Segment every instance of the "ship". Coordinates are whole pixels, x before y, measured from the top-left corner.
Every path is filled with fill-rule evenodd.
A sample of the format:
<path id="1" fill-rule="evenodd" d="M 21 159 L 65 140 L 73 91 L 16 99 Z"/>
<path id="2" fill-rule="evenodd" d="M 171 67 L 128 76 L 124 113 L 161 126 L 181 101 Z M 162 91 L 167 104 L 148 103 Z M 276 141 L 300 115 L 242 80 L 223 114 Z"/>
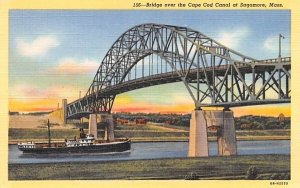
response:
<path id="1" fill-rule="evenodd" d="M 26 153 L 31 154 L 41 154 L 64 153 L 114 153 L 130 151 L 131 149 L 131 140 L 128 138 L 124 138 L 114 139 L 113 141 L 103 140 L 96 140 L 92 134 L 85 134 L 82 127 L 80 129 L 80 133 L 79 138 L 74 137 L 74 139 L 67 139 L 63 142 L 51 142 L 49 120 L 48 122 L 48 142 L 31 142 L 33 141 L 28 142 L 18 143 L 18 149 L 22 151 L 25 155 Z"/>

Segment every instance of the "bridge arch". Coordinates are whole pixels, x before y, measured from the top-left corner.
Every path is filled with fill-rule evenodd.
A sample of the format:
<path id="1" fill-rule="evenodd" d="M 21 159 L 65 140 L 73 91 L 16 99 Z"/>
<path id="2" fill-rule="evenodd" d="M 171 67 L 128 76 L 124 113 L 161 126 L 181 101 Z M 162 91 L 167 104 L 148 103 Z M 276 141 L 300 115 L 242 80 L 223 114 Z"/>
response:
<path id="1" fill-rule="evenodd" d="M 254 59 L 243 55 L 220 44 L 199 32 L 188 28 L 167 25 L 153 24 L 143 24 L 134 27 L 128 30 L 117 39 L 105 56 L 99 67 L 97 72 L 91 85 L 92 88 L 96 83 L 100 83 L 101 88 L 107 86 L 104 84 L 114 82 L 115 85 L 119 83 L 118 77 L 121 77 L 117 74 L 122 74 L 125 72 L 119 71 L 122 66 L 128 69 L 128 59 L 140 56 L 137 50 L 145 50 L 156 51 L 163 54 L 168 53 L 175 53 L 175 60 L 180 54 L 186 60 L 195 56 L 197 52 L 216 57 L 227 61 L 242 62 L 253 61 Z M 123 62 L 119 60 L 124 59 L 124 56 L 128 57 L 127 61 Z M 181 64 L 185 64 L 187 62 L 180 62 Z M 128 56 L 129 53 L 133 56 Z M 114 74 L 114 76 L 110 75 Z"/>
<path id="2" fill-rule="evenodd" d="M 173 70 L 162 72 L 158 75 L 148 75 L 148 77 L 143 77 L 142 81 L 149 83 L 151 86 L 151 80 L 154 76 L 160 77 L 161 81 L 156 81 L 157 85 L 165 82 L 182 81 L 193 99 L 196 108 L 203 106 L 233 106 L 248 105 L 262 103 L 269 103 L 288 102 L 290 99 L 290 90 L 289 86 L 290 74 L 290 59 L 279 59 L 276 61 L 258 61 L 253 58 L 243 55 L 222 45 L 216 41 L 197 31 L 184 27 L 156 24 L 151 23 L 139 25 L 131 28 L 125 32 L 118 38 L 107 52 L 98 69 L 93 81 L 84 97 L 68 105 L 67 109 L 69 116 L 80 113 L 97 112 L 110 112 L 116 95 L 123 92 L 142 87 L 134 83 L 142 80 L 140 78 L 126 79 L 126 77 L 137 63 L 149 56 L 156 55 L 165 61 Z M 278 99 L 267 100 L 264 94 L 269 89 L 273 90 L 278 93 Z M 286 86 L 285 91 L 281 87 L 283 81 Z M 262 80 L 263 83 L 259 85 L 257 80 Z M 210 100 L 207 104 L 203 102 Z M 129 84 L 134 87 L 131 89 Z M 282 66 L 273 66 L 275 64 Z M 123 88 L 127 84 L 127 88 Z"/>

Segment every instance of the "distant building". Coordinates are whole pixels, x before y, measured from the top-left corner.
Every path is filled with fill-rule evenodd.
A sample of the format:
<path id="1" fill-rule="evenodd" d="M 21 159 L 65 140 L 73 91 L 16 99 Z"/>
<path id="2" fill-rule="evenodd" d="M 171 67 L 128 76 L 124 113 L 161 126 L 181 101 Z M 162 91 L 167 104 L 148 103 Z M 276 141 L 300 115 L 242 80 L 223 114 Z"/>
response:
<path id="1" fill-rule="evenodd" d="M 173 123 L 169 120 L 168 120 L 163 123 L 170 125 Z"/>
<path id="2" fill-rule="evenodd" d="M 9 111 L 9 115 L 19 115 L 19 112 L 15 112 Z"/>
<path id="3" fill-rule="evenodd" d="M 123 125 L 126 124 L 128 124 L 128 120 L 126 119 L 117 118 L 117 123 L 119 123 Z"/>
<path id="4" fill-rule="evenodd" d="M 147 120 L 145 119 L 136 119 L 135 122 L 136 120 L 136 124 L 144 124 L 142 125 L 147 124 Z"/>
<path id="5" fill-rule="evenodd" d="M 283 113 L 281 113 L 280 115 L 279 113 L 278 120 L 280 121 L 284 121 L 285 119 L 285 117 Z"/>

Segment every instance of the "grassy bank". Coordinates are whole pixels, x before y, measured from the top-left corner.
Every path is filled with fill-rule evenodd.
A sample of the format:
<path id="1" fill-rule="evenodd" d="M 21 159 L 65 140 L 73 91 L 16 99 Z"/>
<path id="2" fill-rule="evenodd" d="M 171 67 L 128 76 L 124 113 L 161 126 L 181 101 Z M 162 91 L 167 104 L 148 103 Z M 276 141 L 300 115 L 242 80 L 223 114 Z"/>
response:
<path id="1" fill-rule="evenodd" d="M 53 180 L 58 179 L 65 180 L 70 179 L 74 180 L 105 179 L 185 179 L 192 174 L 193 179 L 245 179 L 247 170 L 251 167 L 255 167 L 257 171 L 256 179 L 268 178 L 268 176 L 276 174 L 289 174 L 290 170 L 290 155 L 250 155 L 248 156 L 214 157 L 204 158 L 191 158 L 169 159 L 142 160 L 124 161 L 96 162 L 74 162 L 64 163 L 42 164 L 9 164 L 8 171 L 9 180 Z"/>
<path id="2" fill-rule="evenodd" d="M 184 130 L 177 130 L 173 131 L 166 129 L 157 128 L 151 125 L 150 127 L 145 126 L 135 127 L 131 127 L 134 129 L 130 129 L 130 126 L 119 128 L 115 130 L 115 137 L 129 137 L 133 141 L 188 141 L 189 132 Z M 290 130 L 260 130 L 256 131 L 236 131 L 236 136 L 238 140 L 265 140 L 286 139 L 290 139 Z M 47 129 L 39 128 L 33 129 L 13 128 L 9 128 L 9 143 L 13 144 L 21 141 L 42 140 L 47 140 L 48 136 Z M 51 130 L 51 140 L 63 140 L 66 138 L 73 138 L 75 135 L 78 136 L 78 129 L 55 129 Z M 208 135 L 210 141 L 216 140 L 216 132 L 209 132 Z M 99 136 L 104 135 L 104 131 L 99 128 L 98 134 Z M 84 131 L 87 132 L 87 130 Z"/>

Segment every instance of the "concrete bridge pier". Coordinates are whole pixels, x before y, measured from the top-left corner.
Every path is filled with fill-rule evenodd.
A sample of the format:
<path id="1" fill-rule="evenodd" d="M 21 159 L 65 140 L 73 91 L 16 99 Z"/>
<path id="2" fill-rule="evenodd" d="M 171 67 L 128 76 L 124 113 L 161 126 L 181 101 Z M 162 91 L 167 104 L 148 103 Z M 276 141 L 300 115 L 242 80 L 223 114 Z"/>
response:
<path id="1" fill-rule="evenodd" d="M 90 114 L 89 117 L 89 130 L 88 134 L 90 134 L 94 135 L 94 138 L 97 139 L 97 135 L 98 137 L 97 132 L 97 114 Z"/>
<path id="2" fill-rule="evenodd" d="M 108 141 L 114 141 L 114 126 L 112 114 L 100 114 L 100 121 L 104 123 L 105 127 L 104 128 L 104 139 Z"/>
<path id="3" fill-rule="evenodd" d="M 231 111 L 224 111 L 219 113 L 219 117 L 218 117 L 220 121 L 222 121 L 224 122 L 219 125 L 221 125 L 217 130 L 218 153 L 218 155 L 224 156 L 235 155 L 237 154 L 236 132 L 235 129 L 233 112 Z"/>
<path id="4" fill-rule="evenodd" d="M 98 135 L 97 122 L 99 122 L 100 124 L 104 124 L 104 139 L 109 141 L 113 141 L 114 139 L 114 127 L 113 118 L 111 114 L 90 114 L 89 117 L 89 132 L 87 133 L 94 135 L 95 139 L 99 138 L 98 137 Z"/>
<path id="5" fill-rule="evenodd" d="M 188 157 L 206 157 L 209 155 L 207 131 L 209 129 L 217 130 L 218 150 L 218 154 L 222 156 L 229 155 L 237 155 L 237 148 L 235 130 L 233 115 L 233 111 L 212 111 L 196 110 L 191 113 L 190 128 L 189 146 Z"/>
<path id="6" fill-rule="evenodd" d="M 206 124 L 205 113 L 201 110 L 194 110 L 191 114 L 190 125 L 189 142 L 189 146 L 188 157 L 207 157 L 208 155 L 208 147 L 207 128 Z"/>

